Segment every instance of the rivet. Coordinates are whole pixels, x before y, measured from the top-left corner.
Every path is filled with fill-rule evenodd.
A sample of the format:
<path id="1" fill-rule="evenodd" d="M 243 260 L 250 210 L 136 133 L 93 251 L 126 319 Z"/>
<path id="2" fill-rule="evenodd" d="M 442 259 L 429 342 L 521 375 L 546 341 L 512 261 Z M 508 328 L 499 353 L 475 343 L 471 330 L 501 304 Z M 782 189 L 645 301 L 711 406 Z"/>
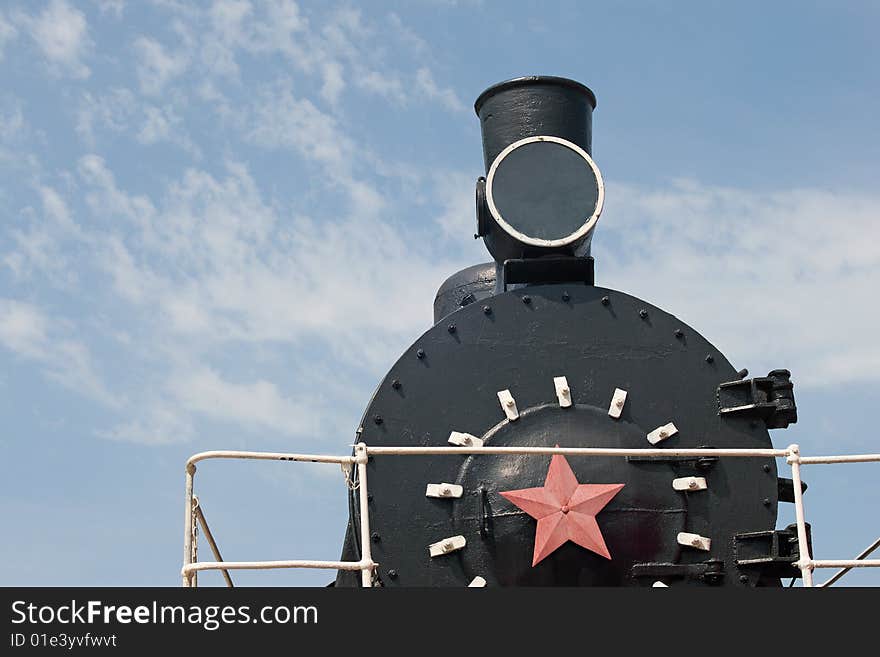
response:
<path id="1" fill-rule="evenodd" d="M 375 532 L 371 533 L 371 538 L 373 542 L 380 542 L 381 538 L 379 533 Z"/>
<path id="2" fill-rule="evenodd" d="M 487 305 L 483 307 L 483 313 L 486 315 L 490 315 L 492 312 L 492 310 L 490 306 Z"/>
<path id="3" fill-rule="evenodd" d="M 603 296 L 601 299 L 601 301 L 602 305 L 606 306 L 609 305 L 610 301 L 610 298 L 607 296 Z"/>
<path id="4" fill-rule="evenodd" d="M 712 363 L 714 362 L 714 358 L 711 354 L 707 354 L 705 358 L 705 361 L 708 363 Z"/>
<path id="5" fill-rule="evenodd" d="M 524 295 L 522 298 L 523 303 L 528 305 L 529 304 L 530 304 L 532 300 L 530 296 L 528 295 Z"/>
<path id="6" fill-rule="evenodd" d="M 683 331 L 679 328 L 676 328 L 674 332 L 675 337 L 681 339 L 684 335 Z"/>
<path id="7" fill-rule="evenodd" d="M 771 470 L 771 466 L 768 464 L 764 464 L 762 467 L 763 471 L 766 473 L 770 472 Z"/>
<path id="8" fill-rule="evenodd" d="M 640 309 L 639 312 L 639 316 L 643 319 L 647 318 L 648 314 L 647 310 L 645 309 Z"/>
<path id="9" fill-rule="evenodd" d="M 454 334 L 456 331 L 456 325 L 454 324 L 450 324 L 448 327 L 448 331 L 450 334 Z"/>
<path id="10" fill-rule="evenodd" d="M 570 299 L 571 298 L 569 293 L 567 291 L 562 293 L 562 300 L 566 302 L 568 302 Z"/>
<path id="11" fill-rule="evenodd" d="M 416 355 L 418 359 L 423 359 L 425 356 L 425 351 L 422 349 L 418 349 Z"/>
<path id="12" fill-rule="evenodd" d="M 739 577 L 739 581 L 742 583 L 747 583 L 750 581 L 749 580 L 748 576 L 744 575 L 742 575 Z"/>
<path id="13" fill-rule="evenodd" d="M 387 574 L 388 574 L 388 577 L 392 579 L 396 579 L 398 575 L 398 573 L 396 569 L 390 569 Z"/>
<path id="14" fill-rule="evenodd" d="M 763 501 L 762 500 L 764 506 L 770 506 L 771 503 L 769 498 L 764 498 Z"/>
<path id="15" fill-rule="evenodd" d="M 375 415 L 373 418 L 374 423 L 377 425 L 381 425 L 383 422 L 383 418 L 379 415 Z"/>
<path id="16" fill-rule="evenodd" d="M 372 493 L 368 493 L 367 498 L 368 502 L 372 502 L 373 500 L 373 495 Z"/>
<path id="17" fill-rule="evenodd" d="M 393 380 L 391 384 L 392 388 L 396 390 L 400 389 L 401 385 L 401 383 L 399 380 L 395 379 L 396 380 Z"/>

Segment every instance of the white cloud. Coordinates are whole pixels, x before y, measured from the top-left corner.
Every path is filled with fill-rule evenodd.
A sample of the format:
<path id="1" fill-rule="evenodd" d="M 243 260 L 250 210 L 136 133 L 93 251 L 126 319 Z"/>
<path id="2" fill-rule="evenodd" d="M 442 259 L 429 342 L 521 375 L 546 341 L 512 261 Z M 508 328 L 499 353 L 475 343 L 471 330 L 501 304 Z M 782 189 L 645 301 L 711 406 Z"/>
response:
<path id="1" fill-rule="evenodd" d="M 26 124 L 20 102 L 12 102 L 8 108 L 0 108 L 0 143 L 12 142 L 24 132 Z"/>
<path id="2" fill-rule="evenodd" d="M 169 188 L 160 210 L 143 197 L 131 196 L 118 189 L 102 159 L 92 156 L 83 159 L 79 169 L 92 190 L 87 196 L 94 212 L 126 220 L 125 232 L 136 227 L 138 239 L 106 238 L 98 262 L 113 278 L 116 291 L 127 301 L 157 309 L 167 330 L 204 341 L 285 342 L 343 334 L 360 344 L 359 331 L 379 325 L 392 332 L 413 331 L 425 322 L 431 296 L 445 269 L 412 249 L 407 237 L 367 211 L 335 222 L 317 222 L 301 216 L 279 216 L 279 210 L 265 201 L 244 166 L 230 164 L 227 178 L 219 180 L 202 171 L 191 170 Z M 390 320 L 375 311 L 386 298 L 395 298 L 398 310 Z M 348 262 L 345 271 L 326 267 L 330 261 Z M 361 209 L 375 203 L 366 187 Z M 286 303 L 291 290 L 297 290 L 299 304 Z M 358 198 L 358 183 L 352 183 L 353 197 Z M 397 276 L 398 271 L 408 271 L 407 277 Z"/>
<path id="3" fill-rule="evenodd" d="M 7 21 L 5 17 L 0 13 L 0 61 L 2 61 L 4 49 L 7 43 L 13 40 L 17 35 L 17 31 L 11 23 Z"/>
<path id="4" fill-rule="evenodd" d="M 316 107 L 309 99 L 294 97 L 289 84 L 285 84 L 281 89 L 263 93 L 250 108 L 250 113 L 243 119 L 251 126 L 246 137 L 249 141 L 268 148 L 291 148 L 305 158 L 322 166 L 329 172 L 350 172 L 356 148 L 353 142 L 339 127 L 335 118 Z"/>
<path id="5" fill-rule="evenodd" d="M 343 68 L 338 62 L 332 61 L 328 61 L 324 64 L 322 73 L 323 81 L 321 89 L 321 96 L 331 105 L 335 105 L 338 101 L 345 87 L 345 81 L 343 75 Z"/>
<path id="6" fill-rule="evenodd" d="M 216 420 L 229 421 L 245 426 L 266 428 L 280 434 L 297 435 L 314 435 L 321 431 L 316 407 L 302 400 L 298 401 L 285 397 L 274 383 L 262 380 L 246 383 L 236 383 L 225 380 L 215 370 L 204 368 L 175 378 L 170 385 L 176 400 L 186 409 Z"/>
<path id="7" fill-rule="evenodd" d="M 430 57 L 429 45 L 416 34 L 394 12 L 380 18 L 349 7 L 311 10 L 308 17 L 297 3 L 289 0 L 271 0 L 254 4 L 246 0 L 217 0 L 204 12 L 189 4 L 164 3 L 180 19 L 174 30 L 185 35 L 184 44 L 175 57 L 176 62 L 199 61 L 206 75 L 238 79 L 240 55 L 269 57 L 280 54 L 300 73 L 319 82 L 320 98 L 336 110 L 350 85 L 360 91 L 379 96 L 398 106 L 424 101 L 436 103 L 442 109 L 458 112 L 464 108 L 453 89 L 442 87 L 435 81 L 429 69 L 419 64 Z M 150 68 L 160 71 L 171 66 L 163 52 L 151 52 L 149 56 L 157 62 Z M 153 73 L 145 87 L 153 91 L 157 85 Z M 419 66 L 418 72 L 411 69 L 412 62 Z M 150 50 L 157 50 L 155 41 Z"/>
<path id="8" fill-rule="evenodd" d="M 11 228 L 8 235 L 13 249 L 3 256 L 2 262 L 20 279 L 37 270 L 48 277 L 52 283 L 63 288 L 69 288 L 76 282 L 77 272 L 71 265 L 69 256 L 64 253 L 64 244 L 70 240 L 82 239 L 80 228 L 72 218 L 67 204 L 57 191 L 47 186 L 40 186 L 38 190 L 42 204 L 42 213 L 37 213 L 30 207 L 22 214 L 28 221 L 26 226 L 21 228 Z"/>
<path id="9" fill-rule="evenodd" d="M 0 298 L 0 344 L 20 357 L 40 363 L 47 376 L 74 391 L 111 407 L 118 407 L 121 401 L 110 392 L 96 371 L 88 348 L 81 342 L 66 336 L 68 323 L 61 318 L 48 316 L 36 305 L 7 298 Z"/>
<path id="10" fill-rule="evenodd" d="M 164 142 L 183 149 L 196 158 L 200 158 L 200 151 L 185 131 L 182 119 L 171 104 L 155 105 L 145 102 L 129 90 L 124 88 L 113 88 L 102 94 L 83 93 L 77 110 L 76 131 L 79 136 L 90 148 L 94 148 L 99 141 L 106 141 L 107 135 L 124 135 L 144 145 L 151 145 Z"/>
<path id="11" fill-rule="evenodd" d="M 137 74 L 141 90 L 144 94 L 152 96 L 159 95 L 170 81 L 179 76 L 187 69 L 188 59 L 184 52 L 169 53 L 161 43 L 154 39 L 147 37 L 140 37 L 135 40 L 133 47 L 138 58 L 137 69 Z"/>
<path id="12" fill-rule="evenodd" d="M 167 113 L 156 107 L 147 107 L 145 110 L 145 121 L 137 135 L 138 141 L 145 144 L 152 144 L 162 140 L 168 140 L 172 133 L 171 128 L 172 124 L 177 121 L 173 114 Z"/>
<path id="13" fill-rule="evenodd" d="M 447 109 L 453 112 L 462 112 L 466 110 L 465 106 L 452 88 L 443 88 L 438 85 L 434 79 L 433 75 L 427 67 L 423 67 L 418 69 L 416 76 L 417 89 L 427 98 L 438 102 Z"/>
<path id="14" fill-rule="evenodd" d="M 432 198 L 439 200 L 439 213 L 434 220 L 447 238 L 460 240 L 476 232 L 476 222 L 474 204 L 474 192 L 476 177 L 467 173 L 459 171 L 438 171 L 432 175 L 433 191 Z M 480 241 L 479 248 L 485 257 L 489 257 Z"/>
<path id="15" fill-rule="evenodd" d="M 84 14 L 63 0 L 52 0 L 38 17 L 23 16 L 21 20 L 26 24 L 32 37 L 54 70 L 63 71 L 75 78 L 88 78 L 91 71 L 82 60 L 91 44 L 88 36 L 88 25 Z"/>
<path id="16" fill-rule="evenodd" d="M 397 105 L 404 106 L 409 102 L 409 97 L 406 92 L 403 81 L 397 76 L 388 72 L 369 71 L 365 71 L 357 76 L 356 83 L 358 87 L 371 93 L 385 98 Z"/>
<path id="17" fill-rule="evenodd" d="M 93 0 L 97 5 L 101 14 L 112 14 L 116 19 L 122 18 L 125 7 L 125 0 Z"/>
<path id="18" fill-rule="evenodd" d="M 880 368 L 880 346 L 875 338 L 880 309 L 873 301 L 880 286 L 880 252 L 872 239 L 880 212 L 880 197 L 809 189 L 762 192 L 710 186 L 687 180 L 673 182 L 665 189 L 648 190 L 629 185 L 609 185 L 607 209 L 600 223 L 594 249 L 602 284 L 633 293 L 691 322 L 738 365 L 746 365 L 754 372 L 788 366 L 799 385 L 825 385 L 877 379 Z"/>
<path id="19" fill-rule="evenodd" d="M 101 437 L 121 442 L 147 445 L 165 445 L 191 441 L 196 433 L 191 421 L 174 402 L 146 404 L 140 398 L 137 407 L 132 409 L 129 414 L 133 416 L 109 429 L 96 432 Z"/>

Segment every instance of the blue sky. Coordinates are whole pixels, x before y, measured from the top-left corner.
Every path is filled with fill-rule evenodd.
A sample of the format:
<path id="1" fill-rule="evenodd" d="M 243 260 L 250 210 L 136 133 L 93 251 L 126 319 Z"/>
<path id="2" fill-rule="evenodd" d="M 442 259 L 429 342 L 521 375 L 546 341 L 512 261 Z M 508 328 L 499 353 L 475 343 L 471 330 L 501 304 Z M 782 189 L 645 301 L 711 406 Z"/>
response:
<path id="1" fill-rule="evenodd" d="M 796 441 L 809 453 L 878 451 L 874 418 L 880 397 L 878 175 L 880 87 L 877 4 L 866 2 L 372 2 L 51 0 L 0 5 L 0 518 L 0 583 L 8 585 L 177 585 L 182 551 L 183 463 L 191 452 L 216 448 L 345 453 L 375 384 L 397 357 L 430 323 L 434 291 L 449 273 L 489 258 L 473 235 L 472 182 L 482 171 L 479 129 L 471 102 L 488 85 L 518 75 L 549 74 L 576 78 L 595 90 L 594 155 L 607 181 L 606 206 L 593 243 L 599 284 L 638 295 L 685 319 L 737 364 L 759 374 L 781 366 L 793 371 L 801 421 L 773 437 L 780 446 Z M 211 463 L 200 468 L 196 487 L 226 559 L 337 558 L 346 519 L 343 477 L 335 466 Z M 877 465 L 808 467 L 806 504 L 818 558 L 851 558 L 878 535 Z M 327 572 L 239 573 L 248 584 L 322 584 Z M 851 582 L 880 584 L 878 573 L 862 572 Z"/>

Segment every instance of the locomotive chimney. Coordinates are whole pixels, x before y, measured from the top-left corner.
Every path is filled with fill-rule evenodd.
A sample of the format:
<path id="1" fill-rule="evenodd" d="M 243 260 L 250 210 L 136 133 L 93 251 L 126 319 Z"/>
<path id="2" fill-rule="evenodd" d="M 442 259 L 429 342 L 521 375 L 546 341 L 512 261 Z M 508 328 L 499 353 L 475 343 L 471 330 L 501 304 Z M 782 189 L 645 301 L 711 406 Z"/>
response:
<path id="1" fill-rule="evenodd" d="M 565 78 L 549 76 L 530 76 L 513 79 L 491 86 L 479 95 L 474 106 L 481 125 L 485 166 L 487 174 L 495 158 L 509 145 L 524 138 L 542 135 L 549 135 L 567 139 L 591 155 L 592 113 L 596 106 L 596 97 L 589 88 L 578 82 Z"/>
<path id="2" fill-rule="evenodd" d="M 547 76 L 532 76 L 513 79 L 489 87 L 475 101 L 475 111 L 480 119 L 486 175 L 477 182 L 478 237 L 483 237 L 488 249 L 499 265 L 510 259 L 533 259 L 548 255 L 560 257 L 585 257 L 589 255 L 590 239 L 604 199 L 604 187 L 600 173 L 591 157 L 592 112 L 596 105 L 595 95 L 589 88 L 573 80 Z"/>
<path id="3" fill-rule="evenodd" d="M 495 262 L 474 265 L 449 277 L 439 288 L 434 303 L 434 323 L 460 308 L 516 286 L 556 282 L 594 283 L 593 260 L 589 255 L 592 232 L 605 200 L 603 179 L 591 156 L 592 113 L 597 103 L 593 92 L 581 83 L 560 77 L 534 76 L 517 78 L 491 86 L 480 94 L 474 106 L 480 121 L 486 174 L 476 182 L 477 237 L 482 237 Z"/>

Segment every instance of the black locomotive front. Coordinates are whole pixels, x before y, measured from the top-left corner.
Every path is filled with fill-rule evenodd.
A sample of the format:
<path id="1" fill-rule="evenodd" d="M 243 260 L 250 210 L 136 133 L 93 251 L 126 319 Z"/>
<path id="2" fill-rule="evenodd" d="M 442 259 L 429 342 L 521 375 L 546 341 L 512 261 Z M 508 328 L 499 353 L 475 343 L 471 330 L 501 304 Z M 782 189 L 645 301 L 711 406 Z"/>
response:
<path id="1" fill-rule="evenodd" d="M 486 169 L 476 186 L 477 231 L 495 260 L 454 273 L 439 289 L 434 304 L 434 324 L 395 363 L 377 389 L 359 427 L 359 440 L 371 446 L 469 446 L 643 448 L 771 448 L 769 430 L 797 421 L 789 373 L 782 370 L 749 380 L 698 332 L 669 313 L 631 295 L 595 285 L 589 243 L 604 201 L 604 183 L 591 155 L 591 117 L 596 105 L 594 93 L 575 81 L 552 77 L 525 77 L 494 85 L 479 96 L 474 107 L 481 122 Z M 522 453 L 501 455 L 381 456 L 368 462 L 371 536 L 377 583 L 384 586 L 550 585 L 778 585 L 781 577 L 798 577 L 795 532 L 776 528 L 778 501 L 792 501 L 790 481 L 778 479 L 773 458 L 571 456 L 562 458 Z M 357 504 L 352 504 L 342 559 L 359 560 Z M 358 574 L 339 572 L 335 585 L 358 585 Z"/>

